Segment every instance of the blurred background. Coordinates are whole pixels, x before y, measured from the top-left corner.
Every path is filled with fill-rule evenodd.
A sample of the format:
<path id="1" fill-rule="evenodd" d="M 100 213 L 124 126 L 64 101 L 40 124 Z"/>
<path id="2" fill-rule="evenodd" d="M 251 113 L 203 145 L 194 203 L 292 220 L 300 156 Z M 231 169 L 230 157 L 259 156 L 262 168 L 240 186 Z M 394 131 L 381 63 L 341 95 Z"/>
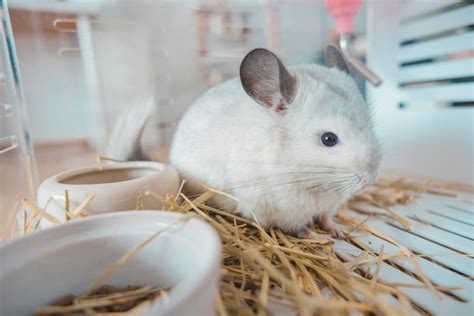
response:
<path id="1" fill-rule="evenodd" d="M 93 164 L 104 144 L 118 114 L 132 105 L 138 95 L 155 95 L 156 111 L 145 132 L 144 144 L 153 154 L 154 158 L 165 161 L 173 131 L 181 115 L 196 97 L 211 86 L 237 75 L 240 62 L 247 52 L 256 47 L 265 47 L 274 51 L 287 63 L 323 63 L 323 54 L 328 43 L 337 43 L 339 39 L 335 24 L 322 0 L 81 0 L 8 0 L 9 11 L 21 78 L 23 107 L 17 114 L 22 120 L 7 120 L 16 113 L 6 100 L 9 92 L 2 90 L 0 116 L 0 209 L 12 208 L 18 197 L 34 193 L 37 181 L 58 172 L 75 167 Z M 354 21 L 353 52 L 385 80 L 381 87 L 374 88 L 359 80 L 360 89 L 376 112 L 379 132 L 385 148 L 384 167 L 464 182 L 472 182 L 473 140 L 474 63 L 473 8 L 471 1 L 439 0 L 373 0 L 364 1 Z M 34 170 L 34 158 L 24 152 L 33 141 L 39 177 Z M 0 87 L 7 90 L 8 78 L 3 69 L 0 76 Z M 8 67 L 2 57 L 2 68 Z M 3 46 L 2 55 L 10 48 Z M 11 134 L 24 135 L 15 139 Z M 25 142 L 26 147 L 16 145 Z"/>
<path id="2" fill-rule="evenodd" d="M 55 143 L 82 139 L 100 147 L 116 115 L 139 94 L 154 94 L 157 99 L 157 116 L 152 125 L 156 130 L 154 143 L 166 143 L 169 139 L 170 131 L 182 113 L 200 93 L 213 85 L 237 75 L 240 62 L 248 51 L 256 47 L 267 47 L 279 54 L 287 63 L 322 63 L 324 50 L 328 42 L 337 40 L 334 23 L 327 12 L 324 1 L 269 1 L 231 0 L 115 1 L 111 0 L 83 1 L 35 1 L 9 0 L 10 13 L 33 137 L 37 144 Z M 356 26 L 358 34 L 365 34 L 365 7 L 357 17 Z"/>

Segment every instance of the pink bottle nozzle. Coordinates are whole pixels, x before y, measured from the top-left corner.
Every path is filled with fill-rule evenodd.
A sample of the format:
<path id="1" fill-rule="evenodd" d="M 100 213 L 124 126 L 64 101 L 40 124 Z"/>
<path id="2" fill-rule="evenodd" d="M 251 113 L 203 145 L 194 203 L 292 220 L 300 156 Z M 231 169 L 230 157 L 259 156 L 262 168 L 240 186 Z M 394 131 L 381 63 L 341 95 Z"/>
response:
<path id="1" fill-rule="evenodd" d="M 362 0 L 326 0 L 326 5 L 331 15 L 336 21 L 336 27 L 339 34 L 348 33 L 353 33 L 353 18 L 359 11 Z"/>

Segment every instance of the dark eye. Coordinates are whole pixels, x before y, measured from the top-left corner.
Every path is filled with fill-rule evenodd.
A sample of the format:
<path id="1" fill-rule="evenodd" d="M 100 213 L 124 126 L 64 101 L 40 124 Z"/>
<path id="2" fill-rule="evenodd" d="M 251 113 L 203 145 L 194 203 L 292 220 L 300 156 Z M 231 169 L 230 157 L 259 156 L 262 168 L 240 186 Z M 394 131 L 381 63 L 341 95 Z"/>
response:
<path id="1" fill-rule="evenodd" d="M 321 140 L 322 144 L 328 147 L 331 147 L 336 145 L 337 143 L 338 145 L 339 140 L 337 135 L 331 132 L 326 132 L 321 135 Z"/>

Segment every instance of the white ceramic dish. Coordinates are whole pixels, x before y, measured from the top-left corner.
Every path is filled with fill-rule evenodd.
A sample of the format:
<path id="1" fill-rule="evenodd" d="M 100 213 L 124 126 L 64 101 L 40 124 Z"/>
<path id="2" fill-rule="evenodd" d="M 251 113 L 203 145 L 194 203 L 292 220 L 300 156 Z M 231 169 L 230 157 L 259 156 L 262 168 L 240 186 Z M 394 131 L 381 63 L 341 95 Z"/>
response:
<path id="1" fill-rule="evenodd" d="M 91 285 L 95 279 L 125 253 L 160 229 L 176 221 L 182 214 L 160 211 L 130 211 L 95 216 L 42 230 L 0 246 L 0 315 L 5 316 L 31 315 L 37 307 L 48 303 L 67 294 L 79 294 Z M 220 263 L 220 241 L 218 235 L 210 225 L 201 220 L 193 219 L 159 236 L 144 248 L 122 267 L 114 273 L 106 283 L 116 286 L 139 285 L 170 286 L 169 299 L 157 299 L 143 315 L 214 315 L 215 299 L 217 288 Z"/>
<path id="2" fill-rule="evenodd" d="M 147 192 L 153 192 L 161 196 L 168 194 L 176 194 L 179 188 L 180 182 L 178 173 L 172 166 L 155 162 L 138 161 L 134 162 L 112 163 L 103 164 L 99 169 L 98 165 L 68 171 L 58 174 L 47 179 L 38 187 L 38 205 L 61 221 L 65 221 L 64 202 L 66 189 L 68 192 L 71 212 L 89 196 L 94 195 L 94 199 L 87 205 L 88 216 L 114 211 L 132 210 L 136 208 L 138 195 L 142 195 L 144 209 L 162 209 L 162 202 L 154 195 L 147 195 Z M 41 227 L 46 227 L 52 225 L 46 220 L 42 220 Z"/>

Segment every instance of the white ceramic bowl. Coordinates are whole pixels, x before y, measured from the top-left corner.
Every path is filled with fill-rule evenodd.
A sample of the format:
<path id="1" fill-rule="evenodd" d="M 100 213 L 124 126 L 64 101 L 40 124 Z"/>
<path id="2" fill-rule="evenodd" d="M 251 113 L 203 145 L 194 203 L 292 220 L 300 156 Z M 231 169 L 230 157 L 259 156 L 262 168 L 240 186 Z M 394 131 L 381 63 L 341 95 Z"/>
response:
<path id="1" fill-rule="evenodd" d="M 44 209 L 50 198 L 54 199 L 46 206 L 46 211 L 61 221 L 65 221 L 64 203 L 65 191 L 68 191 L 71 212 L 89 196 L 94 195 L 94 199 L 87 205 L 88 216 L 114 211 L 135 210 L 137 203 L 137 197 L 141 194 L 143 198 L 144 209 L 162 209 L 162 202 L 155 196 L 145 194 L 150 191 L 162 196 L 167 193 L 176 194 L 179 188 L 180 182 L 179 175 L 173 166 L 155 162 L 137 161 L 135 162 L 111 163 L 103 164 L 99 169 L 99 165 L 66 171 L 46 179 L 40 186 L 38 190 L 38 205 Z M 48 221 L 43 220 L 41 227 L 51 226 Z"/>
<path id="2" fill-rule="evenodd" d="M 100 215 L 70 222 L 33 233 L 27 236 L 8 243 L 0 247 L 0 315 L 5 316 L 31 315 L 37 308 L 67 294 L 79 294 L 91 285 L 93 281 L 113 264 L 120 257 L 155 232 L 178 219 L 182 214 L 160 211 L 131 211 Z M 114 273 L 106 283 L 116 286 L 139 285 L 148 285 L 170 287 L 169 299 L 157 299 L 143 315 L 214 315 L 215 295 L 217 290 L 220 261 L 220 241 L 218 235 L 211 226 L 202 220 L 192 219 L 172 230 L 163 233 L 144 248 L 122 267 Z"/>

